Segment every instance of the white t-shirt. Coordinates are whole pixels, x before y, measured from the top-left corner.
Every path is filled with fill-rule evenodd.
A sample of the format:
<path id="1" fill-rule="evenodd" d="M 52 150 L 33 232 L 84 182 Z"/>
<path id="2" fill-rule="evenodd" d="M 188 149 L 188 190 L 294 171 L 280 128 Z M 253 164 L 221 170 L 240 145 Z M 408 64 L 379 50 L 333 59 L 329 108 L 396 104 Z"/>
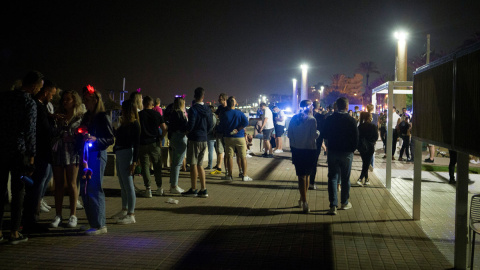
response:
<path id="1" fill-rule="evenodd" d="M 392 128 L 395 129 L 398 121 L 399 118 L 400 120 L 400 116 L 395 112 L 393 112 L 393 115 L 392 120 L 393 118 L 392 124 Z"/>
<path id="2" fill-rule="evenodd" d="M 264 118 L 267 119 L 265 124 L 264 129 L 272 129 L 274 128 L 273 115 L 271 110 L 267 107 L 266 106 L 264 114 Z"/>
<path id="3" fill-rule="evenodd" d="M 284 112 L 280 110 L 277 114 L 278 119 L 279 118 L 281 118 L 284 120 L 280 121 L 276 120 L 276 124 L 278 125 L 285 126 L 285 117 Z"/>

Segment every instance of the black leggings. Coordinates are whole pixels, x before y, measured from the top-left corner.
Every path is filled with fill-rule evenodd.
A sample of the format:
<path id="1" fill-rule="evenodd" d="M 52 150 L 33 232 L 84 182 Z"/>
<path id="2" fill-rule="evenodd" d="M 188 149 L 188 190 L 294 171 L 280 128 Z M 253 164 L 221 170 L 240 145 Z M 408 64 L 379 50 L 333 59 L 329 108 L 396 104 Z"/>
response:
<path id="1" fill-rule="evenodd" d="M 372 158 L 374 153 L 372 152 L 368 152 L 366 153 L 360 153 L 362 161 L 362 169 L 360 177 L 360 179 L 364 179 L 362 178 L 368 179 L 368 171 L 369 167 L 371 164 Z"/>
<path id="2" fill-rule="evenodd" d="M 401 137 L 403 141 L 402 147 L 400 151 L 399 157 L 402 158 L 404 150 L 405 150 L 407 159 L 410 159 L 410 137 L 406 135 L 402 135 Z"/>

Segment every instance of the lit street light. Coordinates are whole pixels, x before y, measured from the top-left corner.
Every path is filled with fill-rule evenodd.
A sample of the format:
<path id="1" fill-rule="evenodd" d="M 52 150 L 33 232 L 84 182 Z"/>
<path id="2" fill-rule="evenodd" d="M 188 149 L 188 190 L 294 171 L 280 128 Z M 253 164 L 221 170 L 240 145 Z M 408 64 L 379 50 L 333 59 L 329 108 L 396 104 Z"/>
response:
<path id="1" fill-rule="evenodd" d="M 303 64 L 300 66 L 302 71 L 302 78 L 301 95 L 301 100 L 305 100 L 308 99 L 307 86 L 307 77 L 308 65 L 304 64 Z"/>
<path id="2" fill-rule="evenodd" d="M 297 81 L 296 79 L 292 79 L 293 84 L 293 88 L 292 103 L 292 109 L 295 113 L 297 110 L 298 103 L 297 96 Z"/>

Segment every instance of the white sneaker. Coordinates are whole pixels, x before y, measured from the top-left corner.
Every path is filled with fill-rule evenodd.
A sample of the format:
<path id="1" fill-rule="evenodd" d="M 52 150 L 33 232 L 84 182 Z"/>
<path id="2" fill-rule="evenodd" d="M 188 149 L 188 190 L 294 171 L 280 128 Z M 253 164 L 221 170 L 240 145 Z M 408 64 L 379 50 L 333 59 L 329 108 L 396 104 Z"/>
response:
<path id="1" fill-rule="evenodd" d="M 309 207 L 307 202 L 304 202 L 303 205 L 303 212 L 305 213 L 309 213 L 310 211 Z"/>
<path id="2" fill-rule="evenodd" d="M 76 207 L 77 211 L 78 210 L 84 209 L 83 205 L 81 204 L 79 200 L 77 200 Z"/>
<path id="3" fill-rule="evenodd" d="M 363 184 L 362 179 L 358 179 L 356 183 L 358 184 L 356 185 L 363 186 Z"/>
<path id="4" fill-rule="evenodd" d="M 111 217 L 111 218 L 116 220 L 119 219 L 120 219 L 127 215 L 127 211 L 123 210 L 120 211 Z"/>
<path id="5" fill-rule="evenodd" d="M 61 216 L 55 216 L 55 217 L 52 222 L 51 222 L 49 226 L 52 228 L 56 228 L 60 225 L 58 224 L 61 224 L 62 220 Z"/>
<path id="6" fill-rule="evenodd" d="M 299 208 L 303 208 L 303 203 L 300 199 L 298 202 L 298 204 Z"/>
<path id="7" fill-rule="evenodd" d="M 158 188 L 155 194 L 157 196 L 164 196 L 164 192 L 163 188 Z M 150 189 L 150 193 L 151 194 L 151 191 Z M 150 195 L 150 197 L 152 196 Z"/>
<path id="8" fill-rule="evenodd" d="M 284 151 L 280 149 L 278 149 L 273 152 L 275 153 L 283 153 Z"/>
<path id="9" fill-rule="evenodd" d="M 68 228 L 75 228 L 77 225 L 77 217 L 73 215 L 71 215 L 69 219 L 69 221 L 67 225 Z"/>
<path id="10" fill-rule="evenodd" d="M 252 156 L 249 154 L 246 155 L 247 158 L 251 158 Z"/>
<path id="11" fill-rule="evenodd" d="M 148 198 L 152 198 L 152 193 L 151 188 L 147 188 L 145 191 L 145 197 Z"/>
<path id="12" fill-rule="evenodd" d="M 41 205 L 42 205 L 49 210 L 51 209 L 51 205 L 50 207 L 47 202 L 43 199 L 41 201 Z"/>
<path id="13" fill-rule="evenodd" d="M 96 235 L 103 234 L 107 233 L 107 228 L 105 225 L 104 227 L 98 229 L 94 228 L 91 228 L 85 232 L 85 234 L 91 236 Z"/>
<path id="14" fill-rule="evenodd" d="M 49 213 L 47 212 L 51 211 L 42 204 L 41 203 L 39 208 L 40 212 L 45 213 Z"/>
<path id="15" fill-rule="evenodd" d="M 340 209 L 345 210 L 351 209 L 352 208 L 352 204 L 349 202 L 346 204 L 342 204 Z"/>
<path id="16" fill-rule="evenodd" d="M 171 186 L 170 193 L 173 194 L 182 194 L 180 193 L 185 192 L 185 190 L 181 188 L 178 185 L 172 188 Z"/>
<path id="17" fill-rule="evenodd" d="M 117 220 L 117 224 L 132 224 L 136 223 L 135 216 L 133 215 L 127 215 L 125 216 L 121 219 Z"/>
<path id="18" fill-rule="evenodd" d="M 247 154 L 251 154 L 252 152 L 252 151 L 248 149 L 246 152 Z"/>
<path id="19" fill-rule="evenodd" d="M 252 181 L 253 179 L 248 176 L 243 176 L 243 179 L 241 180 L 246 181 Z"/>
<path id="20" fill-rule="evenodd" d="M 332 206 L 327 213 L 327 214 L 332 215 L 336 215 L 337 213 L 337 208 L 336 206 Z"/>

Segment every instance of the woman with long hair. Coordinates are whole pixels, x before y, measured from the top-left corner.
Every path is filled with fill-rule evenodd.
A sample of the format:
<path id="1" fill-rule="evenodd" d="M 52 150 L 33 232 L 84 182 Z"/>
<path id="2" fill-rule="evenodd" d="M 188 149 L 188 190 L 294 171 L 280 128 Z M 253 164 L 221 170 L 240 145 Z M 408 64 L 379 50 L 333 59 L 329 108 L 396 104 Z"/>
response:
<path id="1" fill-rule="evenodd" d="M 294 115 L 291 120 L 288 129 L 288 136 L 292 153 L 292 163 L 295 165 L 296 173 L 298 177 L 300 197 L 299 203 L 299 207 L 302 208 L 304 213 L 308 213 L 310 210 L 306 198 L 308 187 L 310 182 L 309 178 L 313 170 L 316 170 L 316 140 L 320 133 L 319 132 L 316 127 L 316 120 L 313 116 L 312 102 L 309 100 L 303 100 L 300 104 L 301 109 L 298 114 Z"/>
<path id="2" fill-rule="evenodd" d="M 185 191 L 178 186 L 179 171 L 182 166 L 186 152 L 187 144 L 187 139 L 186 134 L 188 122 L 185 113 L 185 100 L 181 97 L 176 97 L 173 104 L 173 110 L 169 116 L 169 126 L 170 146 L 172 150 L 170 181 L 171 187 L 170 192 L 174 194 L 180 194 Z"/>
<path id="3" fill-rule="evenodd" d="M 360 176 L 356 183 L 361 186 L 370 184 L 368 176 L 368 171 L 375 149 L 375 144 L 378 139 L 378 129 L 376 125 L 372 123 L 372 115 L 368 112 L 360 112 L 360 123 L 358 127 L 359 135 L 359 141 L 357 149 L 359 150 L 362 160 L 362 170 Z M 363 179 L 366 181 L 363 184 Z"/>
<path id="4" fill-rule="evenodd" d="M 133 175 L 138 159 L 138 151 L 140 140 L 140 123 L 137 108 L 131 100 L 128 100 L 122 103 L 122 114 L 120 120 L 120 126 L 116 132 L 116 140 L 114 148 L 114 151 L 116 155 L 116 166 L 121 189 L 122 210 L 112 217 L 117 219 L 117 224 L 131 224 L 136 222 L 134 212 L 136 200 L 136 196 L 133 181 Z"/>
<path id="5" fill-rule="evenodd" d="M 94 235 L 107 233 L 105 210 L 105 196 L 102 186 L 104 172 L 107 160 L 107 155 L 106 150 L 109 145 L 113 144 L 114 140 L 113 129 L 110 118 L 105 112 L 104 104 L 102 100 L 101 94 L 90 85 L 83 88 L 83 100 L 87 111 L 84 116 L 81 125 L 89 132 L 83 135 L 83 154 L 82 152 L 83 161 L 81 165 L 80 183 L 81 193 L 87 218 L 91 228 L 85 232 L 88 235 Z"/>
<path id="6" fill-rule="evenodd" d="M 57 228 L 62 221 L 62 209 L 64 194 L 64 185 L 65 179 L 67 184 L 68 192 L 70 198 L 69 202 L 70 216 L 67 227 L 73 228 L 77 226 L 76 208 L 78 199 L 77 182 L 77 178 L 80 161 L 80 150 L 76 138 L 77 130 L 81 123 L 83 114 L 81 98 L 76 91 L 69 90 L 62 92 L 56 119 L 55 124 L 55 140 L 53 144 L 53 174 L 55 186 L 55 201 L 56 215 L 49 227 Z"/>

